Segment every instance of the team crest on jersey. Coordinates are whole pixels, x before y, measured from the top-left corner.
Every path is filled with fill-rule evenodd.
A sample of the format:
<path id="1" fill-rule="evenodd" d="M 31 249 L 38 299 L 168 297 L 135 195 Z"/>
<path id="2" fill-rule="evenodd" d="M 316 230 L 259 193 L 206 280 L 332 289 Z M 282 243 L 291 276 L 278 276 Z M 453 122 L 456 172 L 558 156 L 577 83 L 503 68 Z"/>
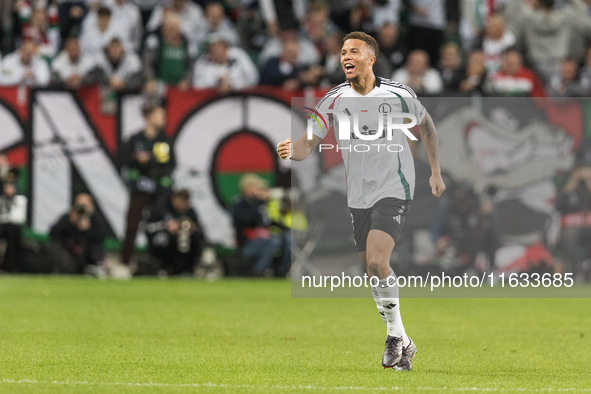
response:
<path id="1" fill-rule="evenodd" d="M 392 108 L 390 104 L 386 103 L 383 103 L 378 106 L 378 112 L 384 114 L 388 114 L 392 112 Z"/>

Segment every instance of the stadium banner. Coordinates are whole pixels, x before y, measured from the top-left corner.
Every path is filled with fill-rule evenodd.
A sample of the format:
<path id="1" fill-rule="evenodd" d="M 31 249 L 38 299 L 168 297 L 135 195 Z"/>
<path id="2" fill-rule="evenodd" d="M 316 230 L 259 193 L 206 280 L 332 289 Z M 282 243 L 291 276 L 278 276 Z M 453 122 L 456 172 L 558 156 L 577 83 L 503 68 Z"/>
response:
<path id="1" fill-rule="evenodd" d="M 338 97 L 292 98 L 291 148 L 298 139 L 321 138 L 309 157 L 301 162 L 296 149 L 291 161 L 292 185 L 297 185 L 300 192 L 292 195 L 292 216 L 302 214 L 309 219 L 304 227 L 292 229 L 291 247 L 293 260 L 291 275 L 293 297 L 370 297 L 372 284 L 358 253 L 367 251 L 364 244 L 370 229 L 379 229 L 397 240 L 390 263 L 400 284 L 400 297 L 591 297 L 591 289 L 575 285 L 590 270 L 573 257 L 560 241 L 567 224 L 558 200 L 573 169 L 585 165 L 591 167 L 591 157 L 583 158 L 580 153 L 589 140 L 586 110 L 589 100 L 515 97 L 459 97 L 393 98 Z M 429 183 L 431 168 L 419 127 L 410 127 L 423 119 L 422 108 L 432 117 L 438 136 L 438 158 L 447 189 L 441 198 L 436 198 Z M 322 167 L 319 174 L 308 171 L 308 159 L 331 161 L 331 168 Z M 591 256 L 583 249 L 579 260 L 590 260 Z M 591 222 L 579 221 L 574 225 L 591 227 Z M 400 201 L 382 201 L 383 196 L 394 197 Z M 403 202 L 412 199 L 409 210 Z"/>
<path id="2" fill-rule="evenodd" d="M 27 152 L 26 140 L 27 136 L 27 128 L 29 116 L 28 109 L 28 90 L 16 87 L 0 88 L 0 121 L 2 125 L 2 132 L 0 132 L 0 152 L 7 154 L 9 162 L 16 166 L 22 166 L 26 164 Z"/>
<path id="3" fill-rule="evenodd" d="M 121 174 L 120 153 L 124 142 L 143 127 L 141 108 L 144 98 L 138 94 L 123 94 L 114 101 L 98 87 L 88 86 L 74 92 L 69 90 L 0 88 L 0 116 L 5 127 L 0 138 L 0 152 L 7 152 L 11 163 L 26 166 L 28 178 L 24 188 L 29 199 L 29 224 L 34 234 L 47 234 L 51 226 L 69 207 L 75 194 L 88 191 L 95 199 L 98 211 L 107 223 L 113 239 L 123 239 L 128 199 L 128 189 Z M 164 100 L 167 113 L 166 133 L 174 142 L 177 164 L 173 176 L 176 188 L 188 188 L 209 242 L 232 248 L 236 243 L 228 207 L 239 192 L 238 181 L 243 174 L 253 172 L 265 178 L 271 186 L 289 187 L 290 163 L 278 159 L 275 150 L 276 141 L 289 137 L 291 116 L 290 101 L 292 94 L 302 95 L 302 92 L 286 92 L 279 89 L 261 87 L 240 93 L 220 96 L 215 90 L 183 91 L 169 89 Z M 144 232 L 138 231 L 137 246 L 145 244 Z M 312 90 L 311 96 L 322 94 L 322 90 Z"/>

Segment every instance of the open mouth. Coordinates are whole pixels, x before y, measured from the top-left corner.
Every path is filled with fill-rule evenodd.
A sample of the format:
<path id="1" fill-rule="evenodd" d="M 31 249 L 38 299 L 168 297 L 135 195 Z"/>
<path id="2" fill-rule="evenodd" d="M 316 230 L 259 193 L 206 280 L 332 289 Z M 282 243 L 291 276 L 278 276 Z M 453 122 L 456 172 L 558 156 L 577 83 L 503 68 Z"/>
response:
<path id="1" fill-rule="evenodd" d="M 355 67 L 354 65 L 350 63 L 346 63 L 344 66 L 344 67 L 346 71 L 350 71 L 354 69 Z"/>

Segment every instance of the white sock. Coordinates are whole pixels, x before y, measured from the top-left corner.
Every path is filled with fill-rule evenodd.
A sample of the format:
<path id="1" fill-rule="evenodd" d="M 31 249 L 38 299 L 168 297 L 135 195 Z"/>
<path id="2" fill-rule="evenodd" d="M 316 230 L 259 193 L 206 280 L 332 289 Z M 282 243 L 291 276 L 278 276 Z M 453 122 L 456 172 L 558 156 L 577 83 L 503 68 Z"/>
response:
<path id="1" fill-rule="evenodd" d="M 378 292 L 376 287 L 372 287 L 372 295 L 376 303 L 377 309 L 383 322 L 387 325 L 387 321 Z"/>
<path id="2" fill-rule="evenodd" d="M 389 276 L 380 280 L 376 290 L 379 296 L 387 323 L 387 336 L 403 337 L 403 346 L 407 346 L 410 342 L 403 325 L 400 313 L 399 289 L 396 283 L 393 271 Z M 393 285 L 395 286 L 389 286 L 388 284 Z"/>

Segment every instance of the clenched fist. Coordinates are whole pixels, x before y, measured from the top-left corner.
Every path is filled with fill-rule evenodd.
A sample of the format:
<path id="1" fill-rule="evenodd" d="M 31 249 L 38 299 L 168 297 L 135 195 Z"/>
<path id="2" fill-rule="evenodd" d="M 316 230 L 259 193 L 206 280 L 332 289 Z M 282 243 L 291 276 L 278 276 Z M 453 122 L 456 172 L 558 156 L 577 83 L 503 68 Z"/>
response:
<path id="1" fill-rule="evenodd" d="M 440 173 L 435 173 L 437 174 L 432 174 L 432 175 L 429 179 L 429 183 L 432 189 L 432 193 L 434 196 L 439 198 L 443 193 L 446 189 L 446 186 L 442 178 Z"/>
<path id="2" fill-rule="evenodd" d="M 279 143 L 277 146 L 277 152 L 280 157 L 285 160 L 290 159 L 292 155 L 292 147 L 291 138 L 289 138 L 284 141 Z"/>

